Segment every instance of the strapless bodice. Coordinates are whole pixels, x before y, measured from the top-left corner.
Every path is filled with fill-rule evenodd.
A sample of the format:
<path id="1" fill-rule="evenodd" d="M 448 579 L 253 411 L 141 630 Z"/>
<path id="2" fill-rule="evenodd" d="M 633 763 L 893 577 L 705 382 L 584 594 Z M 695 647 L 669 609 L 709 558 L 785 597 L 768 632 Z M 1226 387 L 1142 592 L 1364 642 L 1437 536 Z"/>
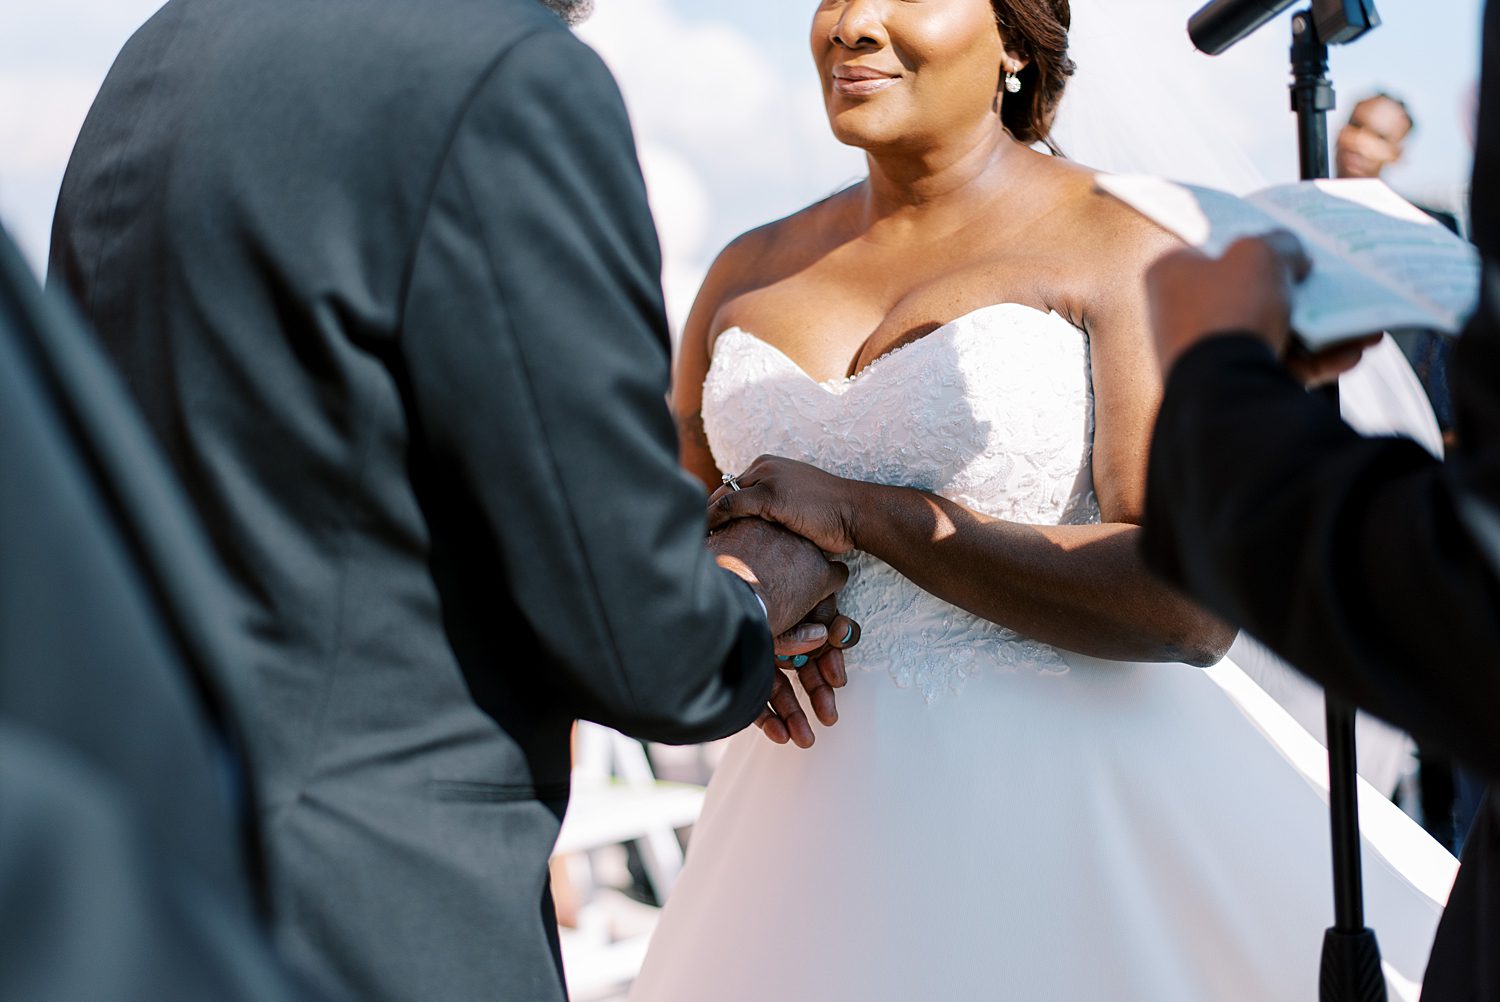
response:
<path id="1" fill-rule="evenodd" d="M 843 477 L 931 491 L 984 514 L 1029 525 L 1098 522 L 1092 487 L 1093 402 L 1086 335 L 1059 316 L 1016 304 L 997 304 L 973 311 L 880 358 L 851 378 L 817 382 L 777 348 L 736 327 L 718 336 L 702 399 L 704 423 L 715 460 L 722 470 L 741 471 L 763 453 L 803 460 Z M 987 667 L 1064 671 L 1067 665 L 1058 651 L 982 620 L 924 592 L 882 562 L 864 554 L 852 554 L 851 579 L 840 604 L 865 626 L 864 640 L 847 658 L 853 668 L 887 668 L 898 685 L 918 687 L 929 701 L 961 689 L 964 679 Z"/>

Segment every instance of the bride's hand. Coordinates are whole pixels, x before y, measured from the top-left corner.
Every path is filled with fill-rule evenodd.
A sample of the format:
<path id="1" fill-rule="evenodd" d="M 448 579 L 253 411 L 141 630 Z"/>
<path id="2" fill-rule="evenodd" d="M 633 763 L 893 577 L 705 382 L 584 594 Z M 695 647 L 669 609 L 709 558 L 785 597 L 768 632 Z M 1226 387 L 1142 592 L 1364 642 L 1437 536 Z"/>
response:
<path id="1" fill-rule="evenodd" d="M 858 643 L 860 635 L 858 623 L 838 613 L 836 597 L 830 596 L 811 612 L 805 622 L 776 640 L 776 672 L 769 704 L 755 723 L 770 741 L 783 745 L 790 740 L 800 748 L 809 748 L 816 742 L 813 730 L 786 672 L 795 671 L 817 718 L 825 726 L 833 726 L 838 718 L 833 690 L 844 686 L 848 680 L 842 652 Z"/>
<path id="2" fill-rule="evenodd" d="M 835 476 L 808 464 L 780 457 L 762 456 L 735 478 L 740 488 L 737 492 L 727 485 L 716 491 L 710 499 L 708 523 L 710 532 L 738 518 L 757 517 L 779 524 L 810 541 L 828 553 L 843 553 L 855 548 L 857 505 L 853 496 L 859 483 Z"/>

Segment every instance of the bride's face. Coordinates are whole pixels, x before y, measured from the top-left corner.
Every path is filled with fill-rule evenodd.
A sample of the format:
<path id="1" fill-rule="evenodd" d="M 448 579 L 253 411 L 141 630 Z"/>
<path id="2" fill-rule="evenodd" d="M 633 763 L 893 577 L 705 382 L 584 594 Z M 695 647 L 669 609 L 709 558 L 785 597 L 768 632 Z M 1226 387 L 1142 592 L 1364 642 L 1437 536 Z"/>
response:
<path id="1" fill-rule="evenodd" d="M 836 138 L 846 144 L 867 149 L 931 142 L 998 116 L 998 88 L 1006 66 L 1019 62 L 1006 53 L 990 0 L 821 0 L 813 19 L 811 35 L 812 52 L 820 74 L 828 116 Z"/>

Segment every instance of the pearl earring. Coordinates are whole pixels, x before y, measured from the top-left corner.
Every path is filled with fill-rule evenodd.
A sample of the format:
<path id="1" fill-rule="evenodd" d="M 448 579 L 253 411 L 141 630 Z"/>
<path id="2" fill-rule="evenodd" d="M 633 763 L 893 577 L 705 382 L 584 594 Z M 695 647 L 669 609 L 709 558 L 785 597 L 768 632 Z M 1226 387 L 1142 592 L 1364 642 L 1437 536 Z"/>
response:
<path id="1" fill-rule="evenodd" d="M 1007 92 L 1011 94 L 1017 94 L 1022 88 L 1022 84 L 1016 73 L 1008 71 L 1005 76 L 1004 83 L 1004 87 Z"/>

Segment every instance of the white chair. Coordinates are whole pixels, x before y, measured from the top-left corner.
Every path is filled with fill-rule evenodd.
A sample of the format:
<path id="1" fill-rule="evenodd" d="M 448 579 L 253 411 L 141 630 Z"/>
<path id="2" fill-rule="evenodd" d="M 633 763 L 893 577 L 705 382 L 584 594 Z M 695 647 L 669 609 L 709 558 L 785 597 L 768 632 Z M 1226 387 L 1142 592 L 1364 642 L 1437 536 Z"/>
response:
<path id="1" fill-rule="evenodd" d="M 612 893 L 599 878 L 597 860 L 609 848 L 635 842 L 657 900 L 665 901 L 682 867 L 683 855 L 676 831 L 693 824 L 702 809 L 703 788 L 656 780 L 644 748 L 635 740 L 598 725 L 579 722 L 575 736 L 571 799 L 554 853 L 579 900 L 576 928 L 562 930 L 563 957 L 570 993 L 575 1002 L 598 998 L 633 979 L 639 969 L 655 923 L 655 910 L 632 904 L 625 908 L 623 895 Z"/>

